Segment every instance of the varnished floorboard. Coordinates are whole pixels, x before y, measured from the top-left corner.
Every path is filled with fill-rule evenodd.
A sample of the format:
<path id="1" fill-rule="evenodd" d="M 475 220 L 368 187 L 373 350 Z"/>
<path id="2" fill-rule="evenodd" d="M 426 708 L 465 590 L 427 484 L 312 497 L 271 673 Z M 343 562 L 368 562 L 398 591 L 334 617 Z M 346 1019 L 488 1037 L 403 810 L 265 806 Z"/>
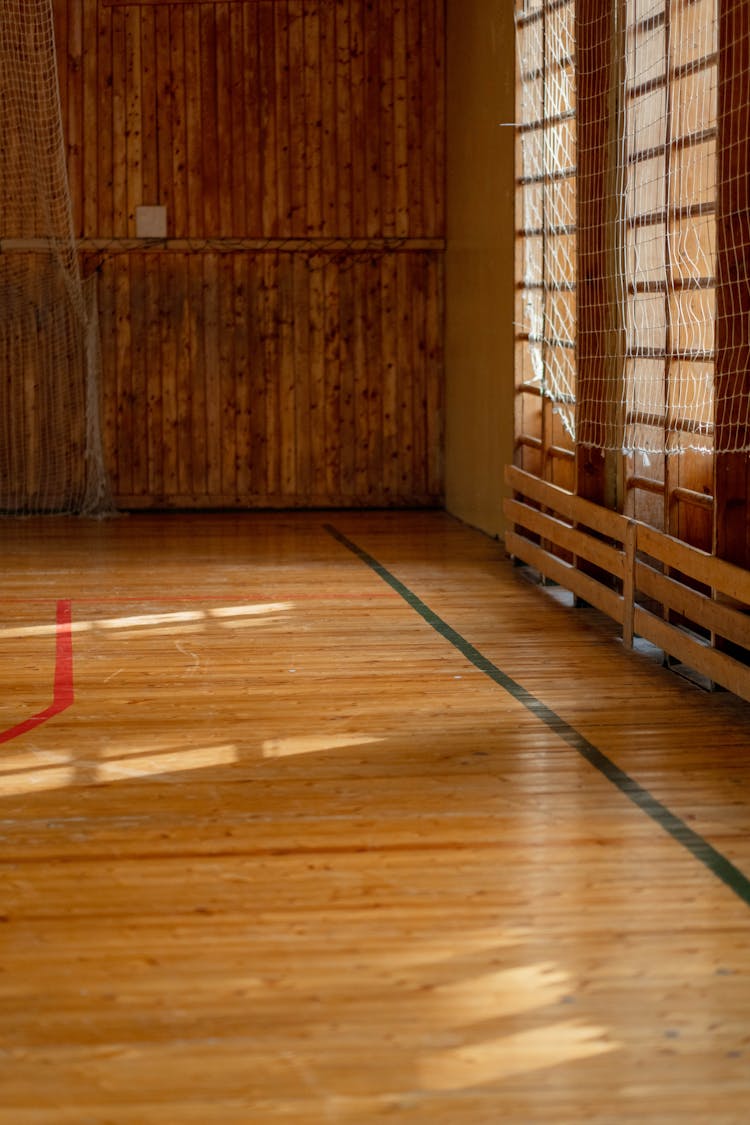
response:
<path id="1" fill-rule="evenodd" d="M 643 654 L 625 652 L 607 620 L 530 585 L 494 542 L 440 513 L 350 513 L 124 517 L 113 521 L 33 520 L 4 522 L 0 639 L 0 1121 L 4 1125 L 313 1125 L 637 1122 L 745 1123 L 750 1116 L 750 707 L 728 694 L 703 694 Z M 580 747 L 591 746 L 612 769 L 587 759 Z M 633 800 L 646 793 L 653 815 Z"/>

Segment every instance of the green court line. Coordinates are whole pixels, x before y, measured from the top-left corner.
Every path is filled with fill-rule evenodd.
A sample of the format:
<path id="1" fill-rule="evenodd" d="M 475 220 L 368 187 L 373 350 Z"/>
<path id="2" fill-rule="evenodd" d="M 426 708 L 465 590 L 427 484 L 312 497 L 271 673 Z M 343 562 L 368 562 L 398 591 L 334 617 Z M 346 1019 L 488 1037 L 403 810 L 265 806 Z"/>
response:
<path id="1" fill-rule="evenodd" d="M 336 540 L 364 563 L 399 595 L 423 620 L 452 645 L 473 665 L 506 691 L 603 775 L 613 785 L 719 879 L 750 907 L 750 879 L 731 862 L 617 765 L 576 729 L 539 699 L 499 668 L 433 611 L 412 591 L 373 557 L 331 525 L 325 524 L 324 529 Z"/>

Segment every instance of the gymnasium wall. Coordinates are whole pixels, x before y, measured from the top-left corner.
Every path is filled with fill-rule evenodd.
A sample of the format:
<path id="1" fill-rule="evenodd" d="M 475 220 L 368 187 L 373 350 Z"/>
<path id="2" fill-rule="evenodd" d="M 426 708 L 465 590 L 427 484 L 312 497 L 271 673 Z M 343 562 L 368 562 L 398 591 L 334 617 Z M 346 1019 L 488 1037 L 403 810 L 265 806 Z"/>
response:
<path id="1" fill-rule="evenodd" d="M 102 342 L 104 444 L 116 498 L 123 507 L 430 505 L 442 502 L 445 104 L 443 0 L 171 0 L 54 0 L 62 105 L 76 230 L 85 274 L 97 273 Z M 137 207 L 166 207 L 166 238 L 138 238 Z"/>
<path id="2" fill-rule="evenodd" d="M 514 130 L 502 124 L 514 121 L 515 54 L 513 4 L 487 0 L 448 0 L 447 132 L 446 375 L 446 508 L 461 519 L 493 535 L 503 531 L 503 466 L 513 461 L 514 237 Z"/>

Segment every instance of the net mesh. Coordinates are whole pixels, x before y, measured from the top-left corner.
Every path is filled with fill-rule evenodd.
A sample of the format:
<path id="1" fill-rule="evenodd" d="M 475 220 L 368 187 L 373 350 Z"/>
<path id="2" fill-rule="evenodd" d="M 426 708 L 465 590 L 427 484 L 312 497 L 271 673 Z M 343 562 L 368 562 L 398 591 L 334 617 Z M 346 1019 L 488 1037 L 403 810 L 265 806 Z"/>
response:
<path id="1" fill-rule="evenodd" d="M 719 56 L 717 0 L 625 0 L 610 6 L 580 6 L 576 17 L 574 0 L 523 0 L 517 6 L 517 41 L 520 79 L 518 121 L 522 193 L 524 323 L 520 327 L 528 341 L 530 367 L 543 395 L 551 399 L 574 440 L 597 448 L 652 453 L 746 451 L 750 446 L 750 395 L 741 372 L 722 381 L 723 401 L 716 409 L 717 339 L 732 336 L 717 324 L 717 176 L 722 146 L 742 143 L 742 138 L 719 135 Z M 559 363 L 562 344 L 571 354 L 577 341 L 574 301 L 578 249 L 593 242 L 604 249 L 597 286 L 587 286 L 588 322 L 597 324 L 594 384 L 576 394 L 575 362 Z M 584 211 L 577 218 L 574 194 L 593 190 L 576 177 L 577 144 L 603 138 L 593 168 L 604 197 Z M 585 125 L 589 137 L 576 136 L 579 75 L 576 63 L 585 39 L 587 67 L 596 59 L 598 72 L 586 74 L 587 89 L 604 93 L 590 103 Z M 745 348 L 720 355 L 724 372 L 745 363 Z M 722 318 L 735 316 L 730 294 L 723 293 Z M 598 107 L 601 120 L 590 118 L 591 105 Z"/>
<path id="2" fill-rule="evenodd" d="M 51 0 L 2 0 L 0 7 L 0 347 L 0 512 L 5 514 L 60 513 L 103 514 L 112 508 L 103 461 L 99 427 L 98 350 L 95 291 L 81 282 L 74 238 L 62 132 Z"/>
<path id="3" fill-rule="evenodd" d="M 522 229 L 523 322 L 519 327 L 527 340 L 529 380 L 552 402 L 568 435 L 575 436 L 576 373 L 575 368 L 576 312 L 576 158 L 574 54 L 574 4 L 568 3 L 543 12 L 541 4 L 525 4 L 517 14 L 517 39 L 521 80 L 519 92 L 519 122 Z"/>

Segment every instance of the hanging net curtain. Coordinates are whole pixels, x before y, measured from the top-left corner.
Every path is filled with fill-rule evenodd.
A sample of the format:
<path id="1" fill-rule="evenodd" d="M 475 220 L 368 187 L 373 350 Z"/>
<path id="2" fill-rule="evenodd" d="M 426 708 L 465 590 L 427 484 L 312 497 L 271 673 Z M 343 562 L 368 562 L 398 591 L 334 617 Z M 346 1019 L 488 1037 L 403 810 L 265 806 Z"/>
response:
<path id="1" fill-rule="evenodd" d="M 606 48 L 598 53 L 600 73 L 586 74 L 588 88 L 606 89 L 606 121 L 586 123 L 610 140 L 601 150 L 607 194 L 599 206 L 585 209 L 606 231 L 608 269 L 595 288 L 601 307 L 592 311 L 603 327 L 597 342 L 600 375 L 595 395 L 582 402 L 576 362 L 560 363 L 563 347 L 575 353 L 577 252 L 591 234 L 581 227 L 576 198 L 588 185 L 576 181 L 578 39 L 600 37 L 604 6 L 586 5 L 592 20 L 585 24 L 573 1 L 527 0 L 516 5 L 516 32 L 519 70 L 518 145 L 521 185 L 523 323 L 520 327 L 528 341 L 530 367 L 543 395 L 552 400 L 569 433 L 579 443 L 605 449 L 652 453 L 740 451 L 750 449 L 750 404 L 743 372 L 744 350 L 723 344 L 724 395 L 720 413 L 715 400 L 718 339 L 732 340 L 717 322 L 717 168 L 732 168 L 731 153 L 721 165 L 719 147 L 745 143 L 745 137 L 719 135 L 718 0 L 631 0 L 610 6 Z M 745 314 L 724 300 L 722 319 Z"/>
<path id="2" fill-rule="evenodd" d="M 102 455 L 99 415 L 99 355 L 94 281 L 83 285 L 79 272 L 64 151 L 51 0 L 1 0 L 0 15 L 0 513 L 18 515 L 41 513 L 105 514 L 113 509 Z"/>

